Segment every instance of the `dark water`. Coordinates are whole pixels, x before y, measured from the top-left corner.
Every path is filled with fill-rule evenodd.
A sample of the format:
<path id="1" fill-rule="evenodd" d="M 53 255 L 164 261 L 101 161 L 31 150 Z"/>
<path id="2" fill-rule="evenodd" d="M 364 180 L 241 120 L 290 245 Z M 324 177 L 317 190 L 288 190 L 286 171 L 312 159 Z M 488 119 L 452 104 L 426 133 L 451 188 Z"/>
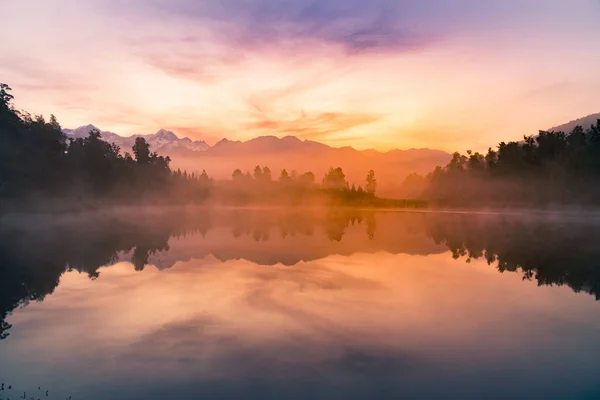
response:
<path id="1" fill-rule="evenodd" d="M 0 399 L 34 398 L 55 399 L 180 399 L 226 398 L 241 399 L 369 399 L 373 398 L 458 399 L 600 399 L 600 221 L 590 216 L 545 216 L 368 212 L 364 211 L 216 210 L 128 210 L 64 216 L 7 216 L 0 221 L 0 356 L 0 381 L 5 383 Z"/>

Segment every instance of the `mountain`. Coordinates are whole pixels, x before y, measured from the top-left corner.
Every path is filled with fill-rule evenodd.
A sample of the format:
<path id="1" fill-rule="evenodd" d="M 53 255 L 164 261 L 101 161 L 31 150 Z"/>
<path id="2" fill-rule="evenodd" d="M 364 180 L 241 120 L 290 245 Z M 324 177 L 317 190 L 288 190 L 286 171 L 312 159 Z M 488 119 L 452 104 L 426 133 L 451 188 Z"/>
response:
<path id="1" fill-rule="evenodd" d="M 180 139 L 171 131 L 162 129 L 153 134 L 141 135 L 135 135 L 127 137 L 123 137 L 115 133 L 101 130 L 92 125 L 87 125 L 72 129 L 63 129 L 63 133 L 68 137 L 77 138 L 84 138 L 88 136 L 91 129 L 98 129 L 101 133 L 102 139 L 115 144 L 119 146 L 123 152 L 130 151 L 137 137 L 143 137 L 150 145 L 152 151 L 167 155 L 176 155 L 191 152 L 206 151 L 210 146 L 203 141 L 193 141 L 186 137 Z"/>
<path id="2" fill-rule="evenodd" d="M 385 152 L 374 150 L 357 150 L 349 146 L 337 148 L 321 143 L 290 136 L 279 138 L 275 136 L 261 136 L 245 141 L 221 140 L 211 147 L 203 141 L 193 141 L 187 137 L 180 139 L 173 132 L 162 129 L 153 134 L 122 137 L 112 132 L 101 131 L 103 139 L 116 144 L 124 151 L 130 151 L 136 137 L 142 136 L 151 144 L 151 150 L 172 157 L 172 168 L 193 171 L 206 170 L 209 175 L 217 179 L 229 179 L 235 169 L 252 172 L 256 165 L 267 166 L 271 169 L 274 179 L 277 179 L 282 169 L 299 173 L 310 171 L 315 174 L 317 181 L 321 180 L 330 167 L 342 167 L 350 184 L 364 185 L 367 173 L 372 168 L 376 173 L 380 195 L 401 196 L 401 184 L 407 175 L 413 173 L 428 174 L 438 165 L 446 165 L 452 157 L 449 153 L 440 150 L 424 149 L 393 150 Z M 73 129 L 64 129 L 65 134 L 70 137 L 85 137 L 94 126 L 88 125 Z"/>
<path id="3" fill-rule="evenodd" d="M 274 179 L 277 179 L 282 169 L 299 173 L 311 171 L 315 174 L 317 181 L 321 180 L 330 167 L 342 167 L 350 184 L 364 185 L 367 173 L 372 168 L 376 173 L 380 195 L 401 196 L 401 184 L 407 175 L 413 172 L 423 174 L 429 173 L 438 165 L 446 165 L 452 157 L 449 153 L 440 150 L 424 149 L 393 150 L 386 152 L 374 150 L 357 150 L 349 146 L 337 148 L 309 140 L 302 140 L 291 136 L 280 138 L 273 136 L 263 136 L 245 141 L 232 141 L 225 138 L 203 152 L 190 153 L 173 159 L 173 167 L 195 171 L 205 169 L 212 176 L 218 179 L 229 179 L 234 169 L 252 172 L 256 165 L 267 166 L 271 169 Z"/>
<path id="4" fill-rule="evenodd" d="M 555 127 L 550 128 L 549 131 L 555 131 L 570 132 L 577 126 L 581 126 L 585 129 L 587 129 L 591 126 L 596 124 L 599 119 L 600 121 L 600 113 L 595 113 L 597 114 L 592 114 L 569 122 Z"/>
<path id="5" fill-rule="evenodd" d="M 303 141 L 293 136 L 288 136 L 281 138 L 274 136 L 260 136 L 244 142 L 240 141 L 231 141 L 227 139 L 223 139 L 215 144 L 212 148 L 208 149 L 208 154 L 212 156 L 221 155 L 228 155 L 226 156 L 239 155 L 243 156 L 248 154 L 257 155 L 262 154 L 277 153 L 281 154 L 289 152 L 298 153 L 305 153 L 332 148 L 324 144 L 317 142 L 305 140 Z"/>
<path id="6" fill-rule="evenodd" d="M 68 137 L 79 138 L 83 138 L 87 137 L 90 131 L 96 129 L 100 130 L 93 125 L 89 124 L 89 125 L 82 126 L 75 129 L 63 129 L 63 133 Z M 104 140 L 118 144 L 129 138 L 122 137 L 113 132 L 105 131 L 101 131 L 102 137 Z"/>

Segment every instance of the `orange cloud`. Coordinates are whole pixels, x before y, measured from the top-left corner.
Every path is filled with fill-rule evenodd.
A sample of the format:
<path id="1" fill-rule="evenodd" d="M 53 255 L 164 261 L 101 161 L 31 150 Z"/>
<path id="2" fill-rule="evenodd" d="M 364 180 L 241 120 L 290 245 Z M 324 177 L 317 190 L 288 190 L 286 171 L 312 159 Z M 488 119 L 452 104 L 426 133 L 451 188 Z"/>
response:
<path id="1" fill-rule="evenodd" d="M 247 124 L 246 128 L 252 130 L 265 130 L 283 134 L 295 135 L 301 138 L 322 139 L 327 139 L 327 136 L 331 134 L 345 131 L 355 127 L 369 124 L 379 120 L 379 116 L 372 114 L 352 114 L 337 112 L 325 112 L 310 114 L 302 111 L 299 117 L 291 120 L 276 120 L 266 118 Z"/>

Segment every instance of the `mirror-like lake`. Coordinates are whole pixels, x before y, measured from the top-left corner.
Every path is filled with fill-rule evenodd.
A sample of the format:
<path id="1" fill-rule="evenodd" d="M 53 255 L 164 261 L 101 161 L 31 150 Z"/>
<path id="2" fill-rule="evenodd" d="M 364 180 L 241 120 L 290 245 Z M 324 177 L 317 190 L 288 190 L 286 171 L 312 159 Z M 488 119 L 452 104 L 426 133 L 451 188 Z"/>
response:
<path id="1" fill-rule="evenodd" d="M 203 398 L 262 399 L 413 399 L 600 398 L 600 246 L 600 219 L 590 215 L 551 216 L 304 210 L 275 210 L 133 209 L 58 216 L 5 216 L 0 223 L 0 379 L 4 384 L 0 399 L 34 398 L 59 399 L 199 399 Z"/>

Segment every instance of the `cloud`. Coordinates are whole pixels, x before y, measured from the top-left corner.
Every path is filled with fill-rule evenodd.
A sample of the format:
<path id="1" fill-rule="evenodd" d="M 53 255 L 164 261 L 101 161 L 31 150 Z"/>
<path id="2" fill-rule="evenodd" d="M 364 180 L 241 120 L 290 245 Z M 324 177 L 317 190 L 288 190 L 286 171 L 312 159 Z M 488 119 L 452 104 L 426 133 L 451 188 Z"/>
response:
<path id="1" fill-rule="evenodd" d="M 1 35 L 0 74 L 14 89 L 16 107 L 47 115 L 54 112 L 64 126 L 72 127 L 91 123 L 121 134 L 155 131 L 162 127 L 179 127 L 194 138 L 204 134 L 245 140 L 263 130 L 339 142 L 343 140 L 357 147 L 390 148 L 400 146 L 419 147 L 472 148 L 514 138 L 540 127 L 551 126 L 598 110 L 598 56 L 590 51 L 598 34 L 597 19 L 600 3 L 584 0 L 577 7 L 561 0 L 486 1 L 476 0 L 147 0 L 22 0 L 5 4 Z M 540 60 L 560 60 L 540 68 Z M 571 87 L 553 87 L 554 82 L 568 82 Z M 522 93 L 544 87 L 540 92 Z"/>
<path id="2" fill-rule="evenodd" d="M 553 10 L 569 8 L 557 1 L 524 0 L 519 2 L 486 2 L 478 0 L 431 0 L 427 1 L 401 0 L 206 0 L 154 0 L 134 2 L 128 6 L 132 13 L 166 21 L 177 20 L 194 29 L 196 34 L 187 32 L 182 38 L 188 41 L 201 42 L 207 38 L 204 31 L 201 36 L 196 36 L 199 31 L 210 30 L 210 39 L 244 51 L 254 51 L 271 47 L 294 49 L 303 44 L 327 44 L 339 46 L 348 54 L 360 54 L 369 52 L 388 52 L 411 51 L 425 48 L 435 43 L 466 32 L 476 33 L 482 30 L 506 29 L 508 25 L 518 26 L 524 23 L 531 25 L 530 19 L 534 16 L 547 22 L 557 22 Z M 119 9 L 124 8 L 119 1 Z"/>
<path id="3" fill-rule="evenodd" d="M 201 22 L 209 25 L 215 39 L 245 49 L 254 49 L 272 46 L 295 46 L 304 42 L 316 43 L 321 42 L 342 46 L 347 53 L 357 53 L 369 51 L 410 50 L 423 47 L 434 38 L 425 32 L 418 32 L 411 18 L 414 14 L 422 11 L 424 7 L 408 1 L 377 0 L 373 1 L 353 0 L 285 0 L 281 1 L 263 0 L 210 0 L 201 2 L 186 0 L 167 1 L 159 0 L 147 4 L 146 12 L 166 18 L 174 18 Z"/>
<path id="4" fill-rule="evenodd" d="M 0 65 L 0 71 L 4 74 L 8 74 L 19 80 L 18 87 L 31 90 L 55 92 L 74 91 L 83 89 L 88 90 L 93 87 L 93 83 L 85 81 L 82 76 L 71 74 L 59 68 L 54 67 L 45 62 L 26 55 L 8 55 L 3 57 L 3 61 Z"/>
<path id="5" fill-rule="evenodd" d="M 251 131 L 260 131 L 256 134 L 274 133 L 280 135 L 293 135 L 301 138 L 317 140 L 331 139 L 331 135 L 347 131 L 353 128 L 371 124 L 382 119 L 384 114 L 335 110 L 327 110 L 326 106 L 314 102 L 310 103 L 305 101 L 323 93 L 322 89 L 328 85 L 335 84 L 346 71 L 348 67 L 337 62 L 300 74 L 292 83 L 281 88 L 269 90 L 262 90 L 252 93 L 247 101 L 248 111 L 250 121 L 241 128 Z"/>
<path id="6" fill-rule="evenodd" d="M 331 134 L 348 130 L 352 128 L 372 123 L 379 120 L 379 116 L 372 114 L 363 114 L 359 113 L 353 114 L 337 112 L 321 112 L 309 114 L 305 112 L 301 112 L 297 118 L 289 120 L 279 120 L 266 118 L 247 124 L 246 129 L 266 131 L 272 131 L 281 134 L 285 134 L 297 136 L 301 138 L 324 139 Z"/>
<path id="7" fill-rule="evenodd" d="M 193 30 L 189 32 L 170 33 L 166 36 L 147 36 L 142 32 L 142 37 L 128 40 L 127 44 L 133 54 L 152 67 L 159 69 L 168 75 L 189 79 L 204 84 L 210 84 L 217 83 L 220 77 L 227 73 L 226 68 L 233 68 L 240 67 L 245 58 L 239 54 L 235 50 L 211 41 L 210 35 L 206 31 L 201 32 Z"/>

